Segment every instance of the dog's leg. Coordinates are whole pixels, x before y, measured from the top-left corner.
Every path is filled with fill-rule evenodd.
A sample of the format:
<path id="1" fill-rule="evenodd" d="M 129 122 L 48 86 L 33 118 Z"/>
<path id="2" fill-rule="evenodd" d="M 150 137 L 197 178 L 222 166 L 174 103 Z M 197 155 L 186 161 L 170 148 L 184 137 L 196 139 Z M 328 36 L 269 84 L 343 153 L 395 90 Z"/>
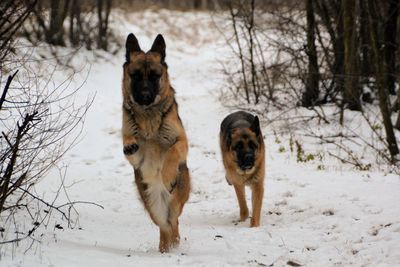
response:
<path id="1" fill-rule="evenodd" d="M 185 163 L 181 163 L 179 167 L 179 174 L 178 174 L 175 187 L 173 188 L 171 200 L 170 204 L 169 219 L 172 229 L 172 245 L 175 247 L 179 245 L 180 240 L 179 227 L 179 223 L 178 219 L 182 212 L 184 204 L 186 203 L 189 197 L 190 189 L 190 178 L 189 171 Z"/>
<path id="2" fill-rule="evenodd" d="M 168 214 L 168 206 L 163 208 L 162 203 L 158 203 L 163 199 L 159 199 L 159 197 L 156 190 L 150 191 L 153 192 L 149 194 L 149 188 L 147 184 L 143 182 L 142 174 L 140 170 L 135 170 L 135 181 L 140 195 L 145 207 L 149 214 L 153 222 L 160 227 L 160 232 L 159 251 L 163 253 L 168 252 L 171 246 L 172 236 L 172 230 L 171 226 L 167 221 L 167 217 L 164 218 L 164 214 Z M 165 211 L 162 209 L 167 209 Z"/>
<path id="3" fill-rule="evenodd" d="M 187 140 L 182 128 L 179 136 L 177 136 L 176 141 L 171 147 L 169 147 L 165 154 L 163 166 L 162 171 L 163 180 L 165 184 L 169 184 L 177 177 L 179 165 L 185 162 L 187 157 L 188 145 Z"/>
<path id="4" fill-rule="evenodd" d="M 123 142 L 124 146 L 127 145 L 136 143 L 136 141 L 134 136 L 138 136 L 139 128 L 131 114 L 130 116 L 124 108 L 123 110 L 122 124 L 122 128 Z"/>
<path id="5" fill-rule="evenodd" d="M 172 232 L 171 229 L 165 229 L 161 227 L 160 228 L 160 233 L 159 250 L 162 254 L 163 253 L 169 252 L 169 250 L 171 247 Z"/>
<path id="6" fill-rule="evenodd" d="M 161 227 L 165 228 L 169 227 L 168 216 L 169 211 L 170 195 L 169 191 L 165 188 L 164 184 L 160 183 L 153 184 L 149 184 L 146 193 L 148 200 L 149 211 L 155 219 L 156 224 Z"/>
<path id="7" fill-rule="evenodd" d="M 139 148 L 137 144 L 136 138 L 133 136 L 123 135 L 123 151 L 124 155 L 129 156 L 135 153 L 138 149 Z"/>
<path id="8" fill-rule="evenodd" d="M 263 181 L 260 181 L 252 185 L 252 215 L 250 227 L 256 227 L 260 226 L 260 219 L 262 203 L 263 199 L 264 189 Z"/>
<path id="9" fill-rule="evenodd" d="M 240 209 L 240 221 L 244 221 L 248 218 L 249 214 L 249 213 L 245 197 L 245 186 L 244 184 L 238 185 L 240 184 L 234 184 L 234 186 L 238 201 Z"/>
<path id="10" fill-rule="evenodd" d="M 155 224 L 157 224 L 156 218 L 154 217 L 152 212 L 150 211 L 148 195 L 147 196 L 146 191 L 148 187 L 143 181 L 143 179 L 141 171 L 137 169 L 134 170 L 135 176 L 135 183 L 136 183 L 139 194 L 142 200 L 146 210 L 147 210 L 150 216 L 150 217 Z"/>
<path id="11" fill-rule="evenodd" d="M 171 246 L 174 247 L 178 247 L 180 243 L 179 225 L 179 221 L 177 217 L 176 218 L 172 218 L 171 216 L 171 222 L 170 220 L 172 232 L 171 241 Z"/>
<path id="12" fill-rule="evenodd" d="M 147 205 L 147 198 L 145 193 L 147 189 L 147 186 L 144 182 L 143 184 L 143 179 L 141 171 L 137 169 L 134 169 L 135 182 L 141 198 L 145 205 Z M 146 208 L 147 210 L 147 207 Z"/>
<path id="13" fill-rule="evenodd" d="M 171 197 L 169 208 L 169 216 L 168 220 L 171 225 L 172 231 L 172 246 L 176 247 L 180 244 L 179 224 L 178 219 L 182 211 L 183 207 L 189 196 L 190 188 L 190 178 L 188 169 L 185 162 L 179 163 L 182 158 L 186 157 L 187 149 L 187 144 L 181 141 L 179 141 L 167 150 L 162 171 L 162 176 L 165 184 L 171 184 L 175 178 L 177 183 L 173 191 Z"/>
<path id="14" fill-rule="evenodd" d="M 123 148 L 123 152 L 126 157 L 131 164 L 132 165 L 136 168 L 138 168 L 140 163 L 141 158 L 137 156 L 136 152 L 140 149 L 139 148 L 136 137 L 134 136 L 137 136 L 139 130 L 137 124 L 133 121 L 132 120 L 125 110 L 123 110 L 123 124 L 122 128 Z"/>
<path id="15" fill-rule="evenodd" d="M 145 207 L 149 214 L 152 221 L 166 232 L 170 231 L 171 227 L 168 221 L 168 219 L 170 196 L 169 192 L 166 190 L 164 185 L 162 184 L 149 185 L 143 182 L 142 174 L 140 170 L 135 169 L 135 182 L 137 186 L 140 196 L 143 202 Z"/>

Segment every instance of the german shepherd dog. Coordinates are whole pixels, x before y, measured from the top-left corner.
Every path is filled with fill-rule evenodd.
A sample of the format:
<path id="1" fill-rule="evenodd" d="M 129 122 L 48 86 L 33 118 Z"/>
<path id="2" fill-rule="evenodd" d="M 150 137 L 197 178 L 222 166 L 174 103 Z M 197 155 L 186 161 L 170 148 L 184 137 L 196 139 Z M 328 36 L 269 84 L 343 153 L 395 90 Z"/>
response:
<path id="1" fill-rule="evenodd" d="M 265 150 L 262 133 L 261 132 L 258 117 L 243 111 L 239 111 L 229 115 L 222 121 L 220 131 L 220 146 L 222 154 L 223 162 L 225 169 L 227 182 L 231 185 L 233 184 L 237 197 L 240 209 L 240 221 L 244 221 L 249 217 L 249 213 L 245 197 L 245 185 L 249 185 L 252 190 L 252 214 L 250 227 L 258 227 L 260 224 L 260 216 L 262 204 L 264 189 L 265 161 Z"/>
<path id="2" fill-rule="evenodd" d="M 160 229 L 159 252 L 168 252 L 170 248 L 179 245 L 180 238 L 178 218 L 182 212 L 183 206 L 189 197 L 190 187 L 190 177 L 186 162 L 188 150 L 188 141 L 180 118 L 178 114 L 178 106 L 174 98 L 175 93 L 170 84 L 165 59 L 165 42 L 163 36 L 159 34 L 156 38 L 150 50 L 146 53 L 141 50 L 137 39 L 131 32 L 126 39 L 126 61 L 123 66 L 123 83 L 122 87 L 123 101 L 123 122 L 122 126 L 123 144 L 123 151 L 127 159 L 134 168 L 135 180 L 139 193 L 145 208 L 149 213 L 152 220 Z"/>

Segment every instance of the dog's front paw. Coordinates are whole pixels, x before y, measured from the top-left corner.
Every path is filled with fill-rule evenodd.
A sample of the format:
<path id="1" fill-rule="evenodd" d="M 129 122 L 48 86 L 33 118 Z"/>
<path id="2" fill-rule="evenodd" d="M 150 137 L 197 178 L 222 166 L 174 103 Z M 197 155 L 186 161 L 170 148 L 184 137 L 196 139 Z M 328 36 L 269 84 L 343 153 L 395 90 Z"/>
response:
<path id="1" fill-rule="evenodd" d="M 131 144 L 129 145 L 125 145 L 123 148 L 123 153 L 127 156 L 131 155 L 135 153 L 136 153 L 139 148 L 140 147 L 136 144 Z"/>
<path id="2" fill-rule="evenodd" d="M 240 221 L 242 222 L 246 220 L 249 216 L 249 212 L 247 208 L 245 209 L 241 209 L 240 212 Z"/>
<path id="3" fill-rule="evenodd" d="M 259 227 L 260 225 L 260 221 L 259 219 L 255 219 L 254 217 L 251 218 L 250 227 Z"/>

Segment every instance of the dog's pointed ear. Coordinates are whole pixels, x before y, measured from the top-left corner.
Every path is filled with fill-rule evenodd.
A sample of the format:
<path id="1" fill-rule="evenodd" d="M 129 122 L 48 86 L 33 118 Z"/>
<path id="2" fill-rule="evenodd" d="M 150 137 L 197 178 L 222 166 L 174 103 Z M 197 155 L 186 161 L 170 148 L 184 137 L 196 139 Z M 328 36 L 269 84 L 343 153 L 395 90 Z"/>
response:
<path id="1" fill-rule="evenodd" d="M 231 150 L 232 141 L 232 137 L 230 132 L 228 132 L 226 136 L 226 145 L 228 150 Z"/>
<path id="2" fill-rule="evenodd" d="M 137 39 L 134 34 L 130 33 L 127 37 L 126 43 L 125 48 L 126 46 L 126 62 L 130 62 L 130 54 L 133 52 L 140 52 L 142 51 L 140 47 Z"/>
<path id="3" fill-rule="evenodd" d="M 252 131 L 256 134 L 257 138 L 261 133 L 259 120 L 258 116 L 255 116 L 251 126 L 250 127 L 251 131 Z"/>
<path id="4" fill-rule="evenodd" d="M 233 129 L 227 129 L 225 133 L 224 138 L 225 143 L 228 150 L 231 150 L 232 143 L 232 139 Z"/>
<path id="5" fill-rule="evenodd" d="M 155 52 L 160 54 L 161 56 L 161 62 L 163 63 L 165 60 L 166 53 L 165 52 L 166 46 L 165 41 L 162 35 L 160 34 L 158 34 L 154 41 L 152 46 L 150 50 L 151 52 Z"/>

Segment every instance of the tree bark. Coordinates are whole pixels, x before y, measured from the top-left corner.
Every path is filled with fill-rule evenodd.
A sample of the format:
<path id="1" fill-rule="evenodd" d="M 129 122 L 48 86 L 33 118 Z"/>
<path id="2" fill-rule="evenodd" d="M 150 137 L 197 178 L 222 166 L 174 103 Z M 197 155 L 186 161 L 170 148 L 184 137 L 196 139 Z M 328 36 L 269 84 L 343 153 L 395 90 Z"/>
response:
<path id="1" fill-rule="evenodd" d="M 371 74 L 370 57 L 371 57 L 370 53 L 370 49 L 369 22 L 368 17 L 367 6 L 365 0 L 359 0 L 360 10 L 360 39 L 361 61 L 361 73 L 363 77 L 364 78 L 368 78 L 372 73 Z"/>
<path id="2" fill-rule="evenodd" d="M 254 26 L 255 0 L 251 0 L 250 3 L 250 8 L 247 15 L 247 22 L 248 22 L 246 26 L 249 40 L 248 42 L 250 59 L 251 71 L 251 81 L 254 97 L 255 97 L 254 104 L 258 104 L 259 102 L 259 89 L 257 85 L 257 79 L 256 64 L 254 58 L 254 52 L 255 48 L 254 43 L 254 38 L 253 34 Z"/>
<path id="3" fill-rule="evenodd" d="M 70 41 L 73 46 L 78 46 L 80 42 L 80 36 L 82 35 L 81 14 L 81 4 L 79 0 L 72 0 L 71 4 L 70 13 L 70 24 L 69 37 Z"/>
<path id="4" fill-rule="evenodd" d="M 345 75 L 343 100 L 344 102 L 350 110 L 361 110 L 361 102 L 360 98 L 361 92 L 359 85 L 359 69 L 358 58 L 356 20 L 356 0 L 343 0 L 342 3 L 343 20 L 344 40 L 344 73 Z"/>
<path id="5" fill-rule="evenodd" d="M 307 32 L 307 45 L 308 67 L 308 71 L 305 84 L 305 91 L 302 97 L 302 106 L 307 107 L 314 105 L 318 99 L 319 95 L 319 70 L 317 53 L 315 43 L 315 26 L 316 28 L 315 20 L 313 4 L 313 0 L 306 0 Z"/>
<path id="6" fill-rule="evenodd" d="M 379 105 L 381 112 L 386 133 L 386 138 L 388 147 L 392 160 L 395 161 L 395 157 L 399 152 L 391 118 L 391 113 L 389 107 L 389 100 L 387 87 L 386 64 L 382 64 L 382 61 L 384 58 L 379 48 L 379 39 L 378 17 L 376 13 L 376 8 L 374 0 L 368 0 L 368 6 L 370 30 L 370 36 L 373 54 L 374 56 L 373 61 L 375 68 L 375 72 L 377 84 L 378 93 L 379 97 Z"/>
<path id="7" fill-rule="evenodd" d="M 111 9 L 112 0 L 97 0 L 98 22 L 98 34 L 97 47 L 106 51 L 108 50 L 108 31 L 109 17 Z"/>
<path id="8" fill-rule="evenodd" d="M 68 10 L 69 0 L 51 0 L 50 5 L 50 21 L 48 29 L 46 33 L 46 39 L 47 43 L 55 45 L 65 46 L 64 34 L 64 30 L 63 26 Z"/>
<path id="9" fill-rule="evenodd" d="M 343 29 L 343 21 L 341 11 L 341 0 L 319 0 L 314 2 L 315 4 L 315 10 L 319 15 L 322 23 L 328 31 L 333 48 L 333 54 L 334 60 L 330 71 L 331 71 L 333 75 L 333 79 L 328 94 L 324 97 L 326 100 L 330 93 L 331 97 L 332 96 L 337 94 L 343 92 L 344 78 L 343 79 L 344 69 L 344 52 Z"/>
<path id="10" fill-rule="evenodd" d="M 395 128 L 398 130 L 400 130 L 400 109 L 398 112 L 397 122 L 396 120 Z M 400 90 L 399 91 L 400 93 Z"/>
<path id="11" fill-rule="evenodd" d="M 396 43 L 397 35 L 397 25 L 399 10 L 399 0 L 389 0 L 388 9 L 386 15 L 387 21 L 384 26 L 384 42 L 385 46 L 384 47 L 386 66 L 386 71 L 387 69 L 386 76 L 388 89 L 390 94 L 394 95 L 396 94 L 395 90 L 396 76 L 396 59 L 397 41 Z"/>
<path id="12" fill-rule="evenodd" d="M 241 40 L 239 35 L 237 23 L 238 21 L 237 15 L 238 17 L 237 11 L 235 12 L 233 3 L 228 4 L 229 9 L 231 22 L 234 33 L 235 41 L 238 47 L 238 53 L 240 61 L 242 80 L 243 78 L 243 88 L 245 92 L 246 101 L 250 104 L 249 87 L 248 81 L 247 78 L 245 61 L 243 49 L 241 44 Z"/>

